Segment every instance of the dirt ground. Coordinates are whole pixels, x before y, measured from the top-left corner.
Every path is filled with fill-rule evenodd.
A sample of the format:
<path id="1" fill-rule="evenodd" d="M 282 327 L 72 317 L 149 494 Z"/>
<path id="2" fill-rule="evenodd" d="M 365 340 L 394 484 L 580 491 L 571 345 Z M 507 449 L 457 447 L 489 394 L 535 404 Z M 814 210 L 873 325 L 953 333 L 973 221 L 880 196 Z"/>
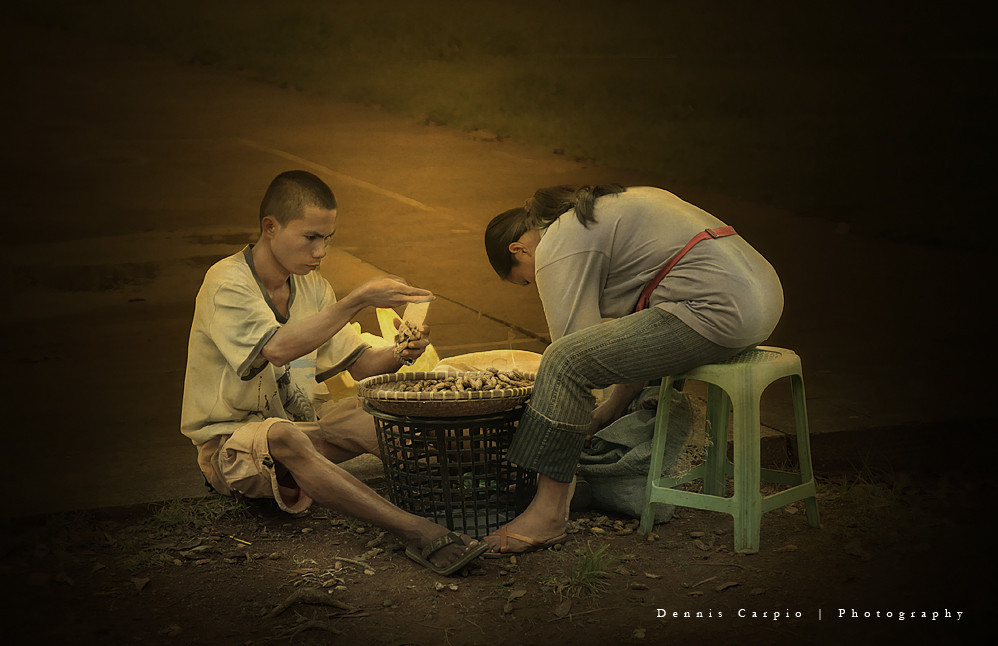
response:
<path id="1" fill-rule="evenodd" d="M 764 515 L 760 552 L 750 555 L 733 554 L 732 520 L 723 514 L 682 509 L 647 537 L 635 532 L 635 520 L 593 510 L 572 513 L 570 541 L 562 547 L 509 559 L 480 559 L 457 577 L 438 577 L 407 559 L 395 540 L 372 527 L 317 508 L 294 519 L 263 503 L 239 504 L 215 496 L 124 508 L 5 521 L 0 568 L 6 591 L 4 633 L 18 644 L 287 644 L 468 645 L 514 640 L 522 644 L 662 643 L 713 635 L 738 644 L 842 643 L 845 638 L 887 638 L 922 644 L 972 635 L 987 611 L 989 540 L 976 517 L 994 490 L 983 476 L 961 473 L 876 472 L 820 474 L 819 499 L 822 529 L 808 528 L 801 503 Z"/>

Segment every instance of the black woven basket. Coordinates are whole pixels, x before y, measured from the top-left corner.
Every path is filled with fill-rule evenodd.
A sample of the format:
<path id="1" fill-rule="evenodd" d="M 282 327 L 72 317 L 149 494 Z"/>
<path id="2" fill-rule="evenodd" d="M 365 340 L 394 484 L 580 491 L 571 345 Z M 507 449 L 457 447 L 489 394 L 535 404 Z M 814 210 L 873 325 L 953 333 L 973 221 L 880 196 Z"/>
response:
<path id="1" fill-rule="evenodd" d="M 526 508 L 536 489 L 536 473 L 519 468 L 509 462 L 505 455 L 522 412 L 522 407 L 496 414 L 466 417 L 422 418 L 393 415 L 377 409 L 365 401 L 364 408 L 374 417 L 388 488 L 388 498 L 400 508 L 479 539 L 507 523 Z"/>

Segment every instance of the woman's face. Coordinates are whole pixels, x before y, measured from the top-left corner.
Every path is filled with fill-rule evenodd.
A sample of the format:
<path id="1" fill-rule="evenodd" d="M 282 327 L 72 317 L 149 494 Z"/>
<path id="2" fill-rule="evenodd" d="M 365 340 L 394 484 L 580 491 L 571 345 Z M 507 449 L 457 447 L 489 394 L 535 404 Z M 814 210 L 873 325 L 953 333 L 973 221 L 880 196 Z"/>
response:
<path id="1" fill-rule="evenodd" d="M 505 280 L 514 284 L 525 286 L 535 283 L 535 254 L 537 246 L 541 238 L 539 230 L 533 229 L 527 231 L 516 241 L 509 245 L 509 251 L 513 258 L 514 263 Z"/>
<path id="2" fill-rule="evenodd" d="M 515 258 L 519 261 L 512 266 L 506 280 L 511 283 L 523 286 L 527 286 L 534 282 L 535 278 L 535 268 L 533 256 L 532 255 L 526 258 Z"/>

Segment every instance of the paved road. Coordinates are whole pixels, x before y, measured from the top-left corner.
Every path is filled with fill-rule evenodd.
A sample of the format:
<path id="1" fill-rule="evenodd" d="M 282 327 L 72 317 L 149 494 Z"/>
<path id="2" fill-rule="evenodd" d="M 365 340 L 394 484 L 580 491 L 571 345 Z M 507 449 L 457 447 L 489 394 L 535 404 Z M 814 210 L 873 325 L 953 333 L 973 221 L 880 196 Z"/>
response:
<path id="1" fill-rule="evenodd" d="M 378 272 L 397 273 L 439 295 L 431 316 L 435 345 L 442 356 L 498 347 L 543 351 L 546 331 L 537 293 L 497 281 L 480 246 L 485 224 L 495 213 L 520 203 L 538 186 L 609 181 L 663 186 L 719 215 L 770 258 L 785 281 L 787 312 L 769 343 L 794 348 L 803 356 L 817 459 L 863 460 L 862 451 L 908 446 L 908 457 L 964 453 L 946 436 L 954 430 L 992 430 L 995 416 L 982 406 L 992 383 L 975 340 L 992 327 L 972 307 L 986 291 L 984 254 L 863 239 L 825 222 L 685 187 L 643 173 L 576 163 L 553 153 L 418 123 L 371 108 L 332 102 L 207 68 L 172 64 L 148 54 L 41 30 L 7 25 L 2 30 L 7 86 L 2 104 L 5 234 L 0 256 L 11 289 L 3 329 L 8 345 L 9 463 L 0 476 L 7 515 L 136 503 L 202 493 L 192 447 L 178 432 L 186 340 L 195 294 L 206 266 L 255 238 L 257 206 L 268 181 L 281 170 L 305 167 L 329 181 L 341 205 L 335 248 L 321 270 L 341 294 Z M 792 425 L 783 388 L 764 397 L 764 422 L 776 442 Z"/>

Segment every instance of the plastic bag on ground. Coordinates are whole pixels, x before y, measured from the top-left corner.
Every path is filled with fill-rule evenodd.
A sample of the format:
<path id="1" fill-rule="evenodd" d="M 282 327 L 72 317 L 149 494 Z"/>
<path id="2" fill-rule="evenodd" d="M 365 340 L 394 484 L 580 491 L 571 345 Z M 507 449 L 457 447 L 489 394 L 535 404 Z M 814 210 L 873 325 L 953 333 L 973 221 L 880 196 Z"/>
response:
<path id="1" fill-rule="evenodd" d="M 639 518 L 643 507 L 647 476 L 651 462 L 651 451 L 656 409 L 641 409 L 624 416 L 595 434 L 589 447 L 581 455 L 579 472 L 590 486 L 593 507 Z M 687 451 L 687 443 L 693 435 L 695 416 L 690 397 L 676 390 L 670 390 L 672 398 L 670 410 L 669 429 L 664 455 L 663 474 L 686 470 L 692 466 Z M 656 524 L 667 522 L 672 516 L 676 506 L 658 503 L 654 507 Z"/>

